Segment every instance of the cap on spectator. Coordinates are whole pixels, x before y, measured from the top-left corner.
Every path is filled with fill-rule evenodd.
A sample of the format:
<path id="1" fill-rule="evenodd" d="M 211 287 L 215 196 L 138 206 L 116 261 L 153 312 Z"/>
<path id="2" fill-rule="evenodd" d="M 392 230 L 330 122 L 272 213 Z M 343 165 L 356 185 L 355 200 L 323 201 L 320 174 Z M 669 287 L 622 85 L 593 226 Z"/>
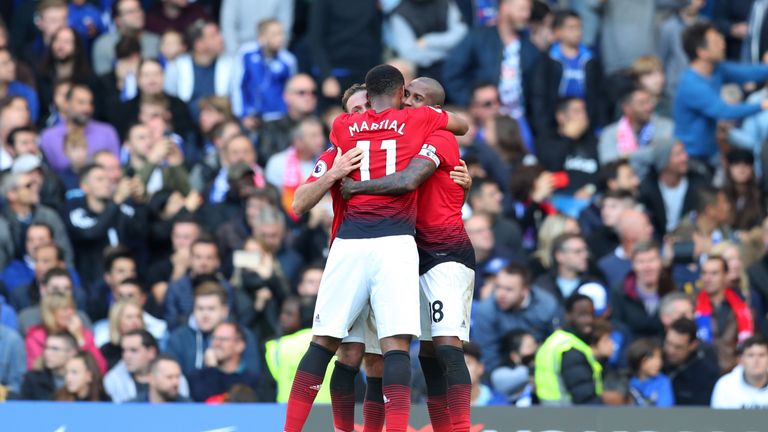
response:
<path id="1" fill-rule="evenodd" d="M 577 292 L 588 297 L 592 300 L 594 306 L 595 316 L 602 316 L 606 311 L 608 304 L 607 292 L 605 287 L 598 283 L 590 282 L 578 287 Z"/>
<path id="2" fill-rule="evenodd" d="M 668 164 L 672 149 L 677 141 L 672 137 L 659 137 L 653 144 L 653 153 L 652 157 L 653 165 L 658 172 L 660 172 L 666 168 Z"/>
<path id="3" fill-rule="evenodd" d="M 508 265 L 509 265 L 509 260 L 505 258 L 499 258 L 495 258 L 491 260 L 484 266 L 482 270 L 485 275 L 489 275 L 498 273 Z"/>
<path id="4" fill-rule="evenodd" d="M 240 162 L 233 165 L 229 168 L 228 173 L 228 182 L 236 181 L 242 179 L 245 175 L 253 176 L 254 173 L 251 167 L 245 163 Z"/>
<path id="5" fill-rule="evenodd" d="M 41 159 L 37 156 L 29 154 L 25 154 L 16 158 L 13 163 L 11 170 L 12 174 L 21 174 L 30 172 L 34 170 L 41 169 Z"/>
<path id="6" fill-rule="evenodd" d="M 727 158 L 729 165 L 742 164 L 754 165 L 754 156 L 752 152 L 746 149 L 736 148 L 732 147 L 727 154 Z"/>

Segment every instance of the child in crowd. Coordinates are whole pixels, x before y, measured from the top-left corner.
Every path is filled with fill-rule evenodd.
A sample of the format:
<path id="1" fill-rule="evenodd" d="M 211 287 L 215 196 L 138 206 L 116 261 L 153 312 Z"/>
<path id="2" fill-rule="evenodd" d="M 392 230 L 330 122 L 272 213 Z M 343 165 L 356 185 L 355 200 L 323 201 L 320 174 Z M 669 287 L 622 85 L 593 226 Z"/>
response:
<path id="1" fill-rule="evenodd" d="M 674 405 L 674 395 L 670 379 L 660 371 L 662 366 L 662 356 L 660 344 L 655 339 L 638 339 L 630 345 L 627 352 L 628 365 L 631 375 L 629 386 L 630 396 L 635 406 L 663 407 L 670 407 Z"/>
<path id="2" fill-rule="evenodd" d="M 169 63 L 173 61 L 182 54 L 186 53 L 188 49 L 181 34 L 174 30 L 168 30 L 162 34 L 160 44 L 160 62 L 164 67 Z"/>
<path id="3" fill-rule="evenodd" d="M 531 333 L 523 329 L 516 329 L 506 334 L 501 341 L 501 356 L 504 361 L 504 365 L 494 370 L 490 377 L 493 389 L 499 393 L 506 396 L 509 403 L 521 407 L 531 405 L 533 392 L 532 379 L 535 355 L 538 349 L 539 345 Z"/>

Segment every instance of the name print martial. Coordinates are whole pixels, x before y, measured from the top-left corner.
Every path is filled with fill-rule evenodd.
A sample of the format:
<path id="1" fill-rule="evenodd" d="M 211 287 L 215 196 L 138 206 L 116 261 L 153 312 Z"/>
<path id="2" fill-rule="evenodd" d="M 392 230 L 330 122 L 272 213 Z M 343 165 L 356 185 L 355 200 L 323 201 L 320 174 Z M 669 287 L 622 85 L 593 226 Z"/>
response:
<path id="1" fill-rule="evenodd" d="M 353 137 L 357 133 L 367 131 L 388 130 L 392 130 L 400 135 L 404 135 L 404 129 L 406 125 L 404 122 L 399 124 L 397 120 L 386 119 L 379 122 L 369 123 L 366 121 L 359 123 L 355 123 L 349 127 L 350 136 Z"/>

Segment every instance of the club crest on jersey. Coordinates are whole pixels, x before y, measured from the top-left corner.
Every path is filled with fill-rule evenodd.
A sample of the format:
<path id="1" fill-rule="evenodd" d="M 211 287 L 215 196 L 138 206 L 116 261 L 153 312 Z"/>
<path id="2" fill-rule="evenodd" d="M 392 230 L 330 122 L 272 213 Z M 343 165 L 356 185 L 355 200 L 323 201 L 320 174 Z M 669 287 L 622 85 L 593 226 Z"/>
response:
<path id="1" fill-rule="evenodd" d="M 326 173 L 327 169 L 327 165 L 325 161 L 321 160 L 319 160 L 315 166 L 312 173 L 312 176 L 318 178 L 322 176 Z"/>
<path id="2" fill-rule="evenodd" d="M 353 137 L 357 133 L 369 131 L 388 130 L 392 130 L 400 135 L 404 135 L 405 122 L 399 124 L 397 120 L 386 119 L 379 122 L 370 123 L 366 121 L 355 123 L 349 127 L 350 136 Z"/>

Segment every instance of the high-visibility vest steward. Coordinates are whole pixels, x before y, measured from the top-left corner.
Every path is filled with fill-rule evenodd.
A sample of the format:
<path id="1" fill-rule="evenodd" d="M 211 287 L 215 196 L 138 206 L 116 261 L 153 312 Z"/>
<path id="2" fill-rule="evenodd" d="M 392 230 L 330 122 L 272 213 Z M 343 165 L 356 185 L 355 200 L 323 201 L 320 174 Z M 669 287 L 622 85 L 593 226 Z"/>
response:
<path id="1" fill-rule="evenodd" d="M 571 405 L 571 396 L 565 386 L 562 376 L 562 364 L 563 354 L 574 348 L 585 356 L 592 369 L 597 395 L 602 395 L 602 365 L 594 358 L 590 346 L 572 333 L 562 330 L 557 330 L 540 346 L 535 358 L 535 381 L 536 393 L 542 404 L 551 405 Z"/>

